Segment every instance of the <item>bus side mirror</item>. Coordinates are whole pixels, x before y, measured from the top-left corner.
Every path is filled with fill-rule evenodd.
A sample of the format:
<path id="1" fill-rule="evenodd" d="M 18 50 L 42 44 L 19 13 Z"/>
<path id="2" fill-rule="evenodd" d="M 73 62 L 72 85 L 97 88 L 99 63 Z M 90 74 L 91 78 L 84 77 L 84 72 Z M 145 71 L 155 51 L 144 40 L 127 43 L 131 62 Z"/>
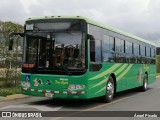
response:
<path id="1" fill-rule="evenodd" d="M 9 40 L 9 50 L 13 50 L 13 37 L 10 37 Z"/>
<path id="2" fill-rule="evenodd" d="M 13 36 L 18 35 L 22 37 L 24 37 L 25 34 L 23 33 L 11 33 L 9 36 L 9 50 L 13 50 Z"/>
<path id="3" fill-rule="evenodd" d="M 87 38 L 89 40 L 94 40 L 94 39 L 93 35 L 89 35 L 88 33 Z"/>

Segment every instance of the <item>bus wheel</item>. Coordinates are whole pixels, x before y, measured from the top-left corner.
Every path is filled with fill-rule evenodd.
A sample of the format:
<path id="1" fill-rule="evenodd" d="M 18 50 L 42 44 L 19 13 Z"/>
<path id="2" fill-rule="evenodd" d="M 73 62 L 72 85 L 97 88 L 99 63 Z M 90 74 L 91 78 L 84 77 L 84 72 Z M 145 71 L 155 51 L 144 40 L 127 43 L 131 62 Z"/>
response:
<path id="1" fill-rule="evenodd" d="M 146 91 L 148 88 L 148 78 L 147 74 L 145 74 L 143 82 L 143 86 L 141 88 L 142 91 Z"/>
<path id="2" fill-rule="evenodd" d="M 106 95 L 104 97 L 105 102 L 107 102 L 107 103 L 112 101 L 114 96 L 115 91 L 114 82 L 113 78 L 110 76 L 107 83 L 106 88 Z"/>

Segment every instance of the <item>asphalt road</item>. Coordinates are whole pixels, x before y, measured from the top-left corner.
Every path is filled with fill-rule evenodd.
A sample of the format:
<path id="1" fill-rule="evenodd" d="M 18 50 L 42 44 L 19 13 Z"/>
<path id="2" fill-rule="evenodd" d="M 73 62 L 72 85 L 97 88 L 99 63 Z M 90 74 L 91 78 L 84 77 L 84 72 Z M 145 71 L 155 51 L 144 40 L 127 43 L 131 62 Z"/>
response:
<path id="1" fill-rule="evenodd" d="M 157 78 L 157 81 L 150 85 L 149 84 L 149 89 L 145 92 L 141 92 L 137 89 L 134 89 L 123 92 L 117 94 L 113 101 L 110 103 L 103 103 L 100 99 L 96 98 L 97 99 L 83 100 L 71 100 L 53 99 L 41 97 L 28 97 L 24 99 L 18 99 L 0 102 L 0 111 L 73 111 L 72 113 L 68 114 L 67 118 L 66 117 L 42 118 L 42 119 L 46 120 L 61 119 L 74 119 L 74 117 L 69 118 L 71 117 L 70 116 L 81 113 L 85 111 L 160 111 L 160 78 Z M 121 120 L 128 120 L 128 118 L 117 118 L 113 117 L 111 118 L 102 118 L 105 119 L 110 120 L 114 119 Z M 86 119 L 97 119 L 96 117 L 92 118 L 90 117 Z M 31 118 L 34 120 L 34 119 L 39 120 L 39 118 Z M 76 118 L 77 120 L 79 119 L 83 119 L 84 117 L 82 118 Z M 9 119 L 7 118 L 2 118 L 7 120 Z M 160 118 L 156 118 L 157 120 Z M 15 120 L 17 119 L 16 117 Z"/>

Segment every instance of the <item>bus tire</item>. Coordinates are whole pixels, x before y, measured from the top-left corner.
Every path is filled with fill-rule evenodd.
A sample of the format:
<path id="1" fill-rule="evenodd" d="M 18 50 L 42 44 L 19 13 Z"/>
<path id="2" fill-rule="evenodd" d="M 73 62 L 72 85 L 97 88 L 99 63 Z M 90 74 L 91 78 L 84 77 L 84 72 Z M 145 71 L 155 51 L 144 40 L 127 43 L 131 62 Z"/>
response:
<path id="1" fill-rule="evenodd" d="M 106 93 L 104 97 L 104 101 L 107 103 L 112 101 L 115 93 L 115 89 L 114 85 L 115 87 L 114 83 L 115 85 L 113 78 L 110 76 L 108 79 L 106 86 Z"/>
<path id="2" fill-rule="evenodd" d="M 145 92 L 148 88 L 148 78 L 147 74 L 145 74 L 143 82 L 143 86 L 141 87 L 141 91 Z"/>

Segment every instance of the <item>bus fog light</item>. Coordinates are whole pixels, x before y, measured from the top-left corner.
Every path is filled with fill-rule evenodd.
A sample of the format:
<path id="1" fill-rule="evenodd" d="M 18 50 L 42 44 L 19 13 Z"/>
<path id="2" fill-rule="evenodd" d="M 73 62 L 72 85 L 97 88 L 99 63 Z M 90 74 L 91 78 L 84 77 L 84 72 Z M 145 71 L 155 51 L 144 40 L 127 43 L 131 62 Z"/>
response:
<path id="1" fill-rule="evenodd" d="M 73 84 L 72 84 L 68 86 L 68 89 L 71 90 L 75 90 L 76 88 L 77 87 Z"/>
<path id="2" fill-rule="evenodd" d="M 76 85 L 76 89 L 84 89 L 85 87 L 85 85 Z"/>
<path id="3" fill-rule="evenodd" d="M 29 88 L 31 86 L 29 82 L 21 82 L 21 86 L 27 88 Z"/>

